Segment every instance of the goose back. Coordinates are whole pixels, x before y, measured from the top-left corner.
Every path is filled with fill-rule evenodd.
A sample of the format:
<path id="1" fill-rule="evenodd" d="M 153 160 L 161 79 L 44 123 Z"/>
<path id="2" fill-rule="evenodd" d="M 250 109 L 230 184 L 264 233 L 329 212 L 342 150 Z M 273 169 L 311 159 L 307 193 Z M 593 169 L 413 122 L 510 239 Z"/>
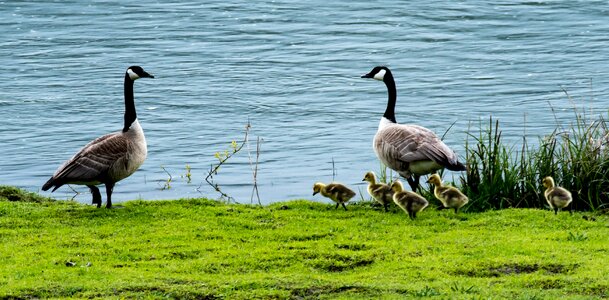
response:
<path id="1" fill-rule="evenodd" d="M 147 154 L 147 149 L 145 137 L 139 122 L 135 120 L 128 131 L 111 133 L 98 138 L 85 145 L 81 150 L 70 159 L 60 166 L 54 174 L 43 187 L 44 190 L 54 186 L 53 191 L 65 184 L 72 184 L 95 185 L 109 181 L 114 182 L 120 181 L 134 173 L 141 165 L 145 161 Z"/>
<path id="2" fill-rule="evenodd" d="M 373 147 L 376 154 L 383 164 L 396 171 L 405 177 L 409 177 L 411 174 L 420 175 L 428 174 L 444 167 L 450 170 L 459 170 L 464 169 L 464 166 L 458 162 L 456 154 L 445 144 L 430 130 L 421 126 L 390 123 L 381 121 L 379 128 L 373 140 Z"/>

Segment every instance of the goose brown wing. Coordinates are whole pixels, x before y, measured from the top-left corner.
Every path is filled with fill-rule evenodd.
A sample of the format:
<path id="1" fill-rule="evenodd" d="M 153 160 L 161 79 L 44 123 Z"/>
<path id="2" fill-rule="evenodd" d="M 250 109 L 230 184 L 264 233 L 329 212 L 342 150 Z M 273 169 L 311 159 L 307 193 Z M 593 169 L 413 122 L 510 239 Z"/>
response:
<path id="1" fill-rule="evenodd" d="M 128 140 L 119 133 L 112 133 L 96 139 L 85 146 L 75 155 L 57 170 L 53 177 L 54 181 L 63 183 L 76 182 L 83 182 L 96 181 L 102 179 L 106 174 L 109 168 L 118 160 L 122 157 L 126 156 L 128 150 L 129 144 Z"/>
<path id="2" fill-rule="evenodd" d="M 378 136 L 375 147 L 379 147 L 379 153 L 385 154 L 387 161 L 397 161 L 405 163 L 409 163 L 417 161 L 431 160 L 443 166 L 458 164 L 456 154 L 436 136 L 435 133 L 428 129 L 417 125 L 405 125 L 395 124 L 387 127 L 378 132 Z"/>

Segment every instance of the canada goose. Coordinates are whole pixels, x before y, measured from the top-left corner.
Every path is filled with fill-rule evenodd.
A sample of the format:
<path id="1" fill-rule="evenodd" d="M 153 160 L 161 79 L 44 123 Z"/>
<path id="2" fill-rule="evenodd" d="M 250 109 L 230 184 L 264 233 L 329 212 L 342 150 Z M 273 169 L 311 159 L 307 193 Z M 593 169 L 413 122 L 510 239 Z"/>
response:
<path id="1" fill-rule="evenodd" d="M 316 182 L 313 187 L 313 195 L 320 193 L 325 197 L 329 198 L 333 201 L 337 203 L 335 209 L 341 204 L 346 211 L 347 209 L 345 203 L 357 194 L 345 186 L 339 183 L 335 183 L 325 184 L 320 182 Z"/>
<path id="2" fill-rule="evenodd" d="M 554 180 L 551 176 L 547 176 L 542 180 L 542 184 L 546 189 L 544 193 L 546 200 L 550 206 L 554 211 L 557 215 L 558 210 L 567 207 L 572 201 L 572 197 L 571 193 L 567 190 L 561 187 L 555 186 Z M 572 215 L 572 212 L 569 208 L 569 211 Z"/>
<path id="3" fill-rule="evenodd" d="M 408 214 L 410 218 L 414 220 L 416 218 L 416 214 L 421 211 L 428 206 L 428 201 L 423 197 L 414 192 L 412 192 L 405 190 L 402 184 L 398 179 L 391 184 L 391 188 L 394 192 L 393 199 L 394 203 L 404 210 Z"/>
<path id="4" fill-rule="evenodd" d="M 468 203 L 468 198 L 461 191 L 454 187 L 450 186 L 443 186 L 441 178 L 438 174 L 432 174 L 429 178 L 427 182 L 434 184 L 434 194 L 436 198 L 442 202 L 443 206 L 437 209 L 453 208 L 457 214 L 459 209 L 463 206 Z"/>
<path id="5" fill-rule="evenodd" d="M 391 72 L 386 66 L 376 66 L 369 73 L 360 77 L 365 78 L 371 78 L 382 81 L 386 84 L 388 91 L 388 103 L 385 111 L 373 140 L 373 147 L 376 154 L 382 163 L 402 176 L 407 179 L 413 191 L 417 190 L 420 176 L 434 172 L 442 168 L 446 168 L 453 171 L 464 171 L 467 167 L 458 161 L 457 155 L 445 144 L 439 139 L 433 131 L 417 125 L 398 124 L 395 117 L 395 107 L 397 95 L 395 82 Z"/>
<path id="6" fill-rule="evenodd" d="M 146 72 L 140 66 L 131 66 L 126 71 L 124 79 L 124 93 L 125 103 L 124 126 L 121 131 L 105 135 L 94 140 L 86 145 L 70 159 L 62 164 L 48 181 L 42 186 L 43 192 L 53 187 L 52 192 L 65 184 L 72 184 L 85 185 L 90 188 L 92 195 L 92 203 L 101 208 L 101 195 L 96 185 L 105 184 L 107 197 L 106 208 L 112 208 L 111 196 L 115 183 L 129 176 L 137 170 L 144 161 L 147 155 L 147 147 L 144 133 L 138 121 L 134 102 L 133 87 L 134 81 L 139 78 L 154 78 L 154 76 Z"/>
<path id="7" fill-rule="evenodd" d="M 366 173 L 362 181 L 366 181 L 369 182 L 367 189 L 368 193 L 379 203 L 383 206 L 385 211 L 387 212 L 389 203 L 393 200 L 393 196 L 394 192 L 389 185 L 382 183 L 377 183 L 375 173 L 371 171 Z"/>

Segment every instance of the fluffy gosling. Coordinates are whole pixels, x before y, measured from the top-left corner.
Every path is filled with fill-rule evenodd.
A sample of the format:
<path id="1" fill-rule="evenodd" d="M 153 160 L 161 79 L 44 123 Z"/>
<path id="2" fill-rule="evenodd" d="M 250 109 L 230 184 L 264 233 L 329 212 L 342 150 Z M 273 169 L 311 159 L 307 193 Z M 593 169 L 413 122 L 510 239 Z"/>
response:
<path id="1" fill-rule="evenodd" d="M 345 186 L 339 183 L 335 183 L 325 184 L 320 182 L 316 182 L 313 187 L 313 196 L 320 192 L 322 196 L 329 198 L 333 201 L 337 203 L 335 209 L 341 204 L 346 211 L 347 209 L 345 203 L 347 202 L 357 194 Z"/>
<path id="2" fill-rule="evenodd" d="M 371 171 L 366 173 L 362 181 L 366 181 L 369 183 L 367 188 L 368 194 L 384 207 L 385 212 L 387 212 L 389 203 L 393 201 L 394 192 L 389 185 L 380 182 L 378 183 L 375 181 L 377 180 L 374 172 Z"/>
<path id="3" fill-rule="evenodd" d="M 454 187 L 450 186 L 443 186 L 441 178 L 438 174 L 432 174 L 429 178 L 427 182 L 434 185 L 434 194 L 436 198 L 442 202 L 443 206 L 438 208 L 438 210 L 451 208 L 455 210 L 455 213 L 458 213 L 458 210 L 466 204 L 468 203 L 468 198 L 461 191 Z"/>
<path id="4" fill-rule="evenodd" d="M 403 209 L 409 216 L 413 221 L 416 217 L 416 214 L 421 211 L 428 206 L 428 201 L 424 198 L 416 193 L 405 190 L 402 183 L 398 179 L 392 183 L 390 187 L 394 193 L 392 199 L 396 205 Z"/>
<path id="5" fill-rule="evenodd" d="M 542 181 L 543 186 L 546 188 L 544 195 L 546 200 L 550 206 L 554 211 L 556 216 L 559 209 L 562 209 L 568 206 L 572 201 L 572 197 L 571 193 L 567 190 L 561 187 L 555 186 L 554 179 L 550 176 L 546 176 Z M 569 211 L 572 214 L 571 208 Z"/>

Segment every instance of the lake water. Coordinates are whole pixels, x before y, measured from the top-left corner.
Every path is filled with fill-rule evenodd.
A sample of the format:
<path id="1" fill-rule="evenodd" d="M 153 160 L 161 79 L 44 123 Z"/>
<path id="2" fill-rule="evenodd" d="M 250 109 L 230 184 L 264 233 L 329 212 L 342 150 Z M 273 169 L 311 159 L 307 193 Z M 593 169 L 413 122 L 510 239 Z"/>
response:
<path id="1" fill-rule="evenodd" d="M 242 141 L 246 123 L 251 122 L 250 148 L 255 159 L 256 136 L 262 139 L 257 180 L 262 203 L 302 198 L 324 201 L 320 196 L 311 197 L 313 182 L 335 179 L 366 192 L 361 180 L 366 171 L 380 169 L 370 144 L 386 104 L 386 87 L 380 82 L 359 77 L 378 64 L 392 68 L 398 86 L 397 121 L 420 124 L 442 134 L 454 123 L 445 141 L 462 156 L 468 128 L 492 116 L 500 121 L 506 137 L 517 143 L 523 134 L 535 137 L 549 133 L 556 126 L 555 118 L 568 125 L 574 118 L 573 107 L 584 108 L 589 114 L 605 114 L 609 101 L 609 6 L 606 1 L 255 1 L 197 1 L 169 4 L 162 1 L 4 1 L 0 5 L 0 183 L 37 191 L 59 165 L 90 140 L 123 127 L 123 73 L 129 65 L 140 65 L 157 78 L 137 80 L 135 87 L 137 114 L 147 136 L 149 157 L 139 171 L 116 185 L 114 196 L 116 202 L 138 199 L 169 199 L 187 197 L 219 197 L 204 180 L 217 152 L 229 149 L 231 140 Z M 225 192 L 241 203 L 250 203 L 253 178 L 246 147 L 224 165 L 214 179 Z M 51 195 L 59 199 L 70 199 L 76 194 L 66 185 Z M 87 187 L 71 186 L 81 193 L 75 200 L 90 202 Z M 191 169 L 191 183 L 185 178 L 187 164 Z M 171 189 L 163 189 L 170 173 Z"/>

